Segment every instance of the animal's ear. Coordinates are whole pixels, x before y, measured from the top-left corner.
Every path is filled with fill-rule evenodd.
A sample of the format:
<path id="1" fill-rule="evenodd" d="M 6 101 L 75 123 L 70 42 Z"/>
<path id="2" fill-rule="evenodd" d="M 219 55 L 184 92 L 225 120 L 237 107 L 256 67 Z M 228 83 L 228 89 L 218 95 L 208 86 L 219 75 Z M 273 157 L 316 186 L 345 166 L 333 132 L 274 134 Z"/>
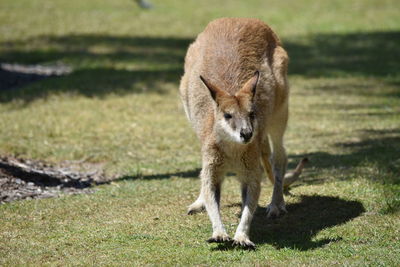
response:
<path id="1" fill-rule="evenodd" d="M 244 96 L 250 98 L 252 101 L 256 93 L 256 90 L 259 78 L 259 71 L 256 71 L 254 74 L 244 85 L 236 94 L 237 97 L 242 97 Z"/>
<path id="2" fill-rule="evenodd" d="M 227 94 L 225 91 L 221 90 L 212 84 L 208 81 L 202 76 L 200 74 L 200 78 L 203 83 L 208 89 L 214 101 L 218 103 L 218 98 L 226 96 Z"/>

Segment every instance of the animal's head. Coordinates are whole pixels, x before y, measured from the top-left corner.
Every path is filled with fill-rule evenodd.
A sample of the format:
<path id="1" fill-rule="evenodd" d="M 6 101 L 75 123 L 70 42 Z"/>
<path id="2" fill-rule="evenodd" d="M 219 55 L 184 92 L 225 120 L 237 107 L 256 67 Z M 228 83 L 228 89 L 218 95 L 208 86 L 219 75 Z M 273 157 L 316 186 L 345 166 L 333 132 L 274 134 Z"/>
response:
<path id="1" fill-rule="evenodd" d="M 216 128 L 219 136 L 226 140 L 238 143 L 245 144 L 250 143 L 257 131 L 257 127 L 256 112 L 254 102 L 259 75 L 258 70 L 251 79 L 250 78 L 236 94 L 232 95 L 208 82 L 204 77 L 200 76 L 200 78 L 209 91 L 213 100 L 216 102 L 216 114 L 215 118 Z"/>

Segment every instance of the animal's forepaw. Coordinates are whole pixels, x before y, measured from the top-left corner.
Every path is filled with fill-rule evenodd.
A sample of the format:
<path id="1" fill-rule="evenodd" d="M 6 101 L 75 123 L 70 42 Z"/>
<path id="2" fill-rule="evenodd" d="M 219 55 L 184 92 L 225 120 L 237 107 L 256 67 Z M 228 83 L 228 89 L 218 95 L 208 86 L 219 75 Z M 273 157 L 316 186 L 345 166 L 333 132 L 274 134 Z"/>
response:
<path id="1" fill-rule="evenodd" d="M 217 234 L 213 234 L 213 236 L 206 241 L 209 243 L 221 243 L 230 242 L 231 240 L 231 238 L 225 233 L 215 233 Z"/>
<path id="2" fill-rule="evenodd" d="M 268 205 L 266 210 L 267 214 L 267 218 L 276 218 L 281 216 L 287 213 L 287 211 L 284 203 L 278 205 L 273 203 L 272 203 Z"/>
<path id="3" fill-rule="evenodd" d="M 251 241 L 250 240 L 247 236 L 243 235 L 237 236 L 236 234 L 233 240 L 233 246 L 240 247 L 246 249 L 253 250 L 256 248 L 255 244 Z"/>

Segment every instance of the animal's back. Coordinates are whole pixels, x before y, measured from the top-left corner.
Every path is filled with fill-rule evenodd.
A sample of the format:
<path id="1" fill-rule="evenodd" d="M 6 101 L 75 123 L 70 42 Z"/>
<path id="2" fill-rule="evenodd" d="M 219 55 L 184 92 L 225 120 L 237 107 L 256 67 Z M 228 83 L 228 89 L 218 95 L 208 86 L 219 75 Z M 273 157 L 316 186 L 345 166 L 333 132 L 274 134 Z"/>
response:
<path id="1" fill-rule="evenodd" d="M 200 127 L 204 133 L 204 125 L 211 125 L 213 108 L 209 93 L 201 83 L 199 76 L 201 75 L 207 78 L 211 83 L 233 95 L 243 86 L 243 84 L 253 76 L 255 71 L 260 70 L 262 71 L 266 64 L 268 65 L 274 48 L 281 45 L 280 41 L 273 31 L 263 22 L 257 19 L 243 18 L 220 18 L 209 23 L 203 32 L 199 34 L 196 40 L 189 48 L 185 60 L 185 73 L 182 79 L 180 90 L 186 113 L 193 126 L 199 135 Z M 261 87 L 258 92 L 263 92 Z"/>
<path id="2" fill-rule="evenodd" d="M 247 80 L 251 78 L 255 71 L 259 70 L 269 53 L 269 50 L 281 42 L 268 26 L 263 22 L 257 19 L 241 18 L 222 18 L 211 22 L 206 28 L 203 33 L 199 35 L 197 42 L 201 43 L 200 47 L 203 57 L 201 67 L 202 74 L 216 86 L 222 88 L 232 94 L 236 93 Z"/>

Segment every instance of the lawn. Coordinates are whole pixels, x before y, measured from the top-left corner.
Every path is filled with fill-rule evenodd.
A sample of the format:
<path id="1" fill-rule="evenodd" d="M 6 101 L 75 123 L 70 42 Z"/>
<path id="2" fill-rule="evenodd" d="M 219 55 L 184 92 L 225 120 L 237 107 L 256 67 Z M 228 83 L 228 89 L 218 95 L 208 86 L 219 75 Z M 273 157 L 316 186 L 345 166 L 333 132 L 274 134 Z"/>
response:
<path id="1" fill-rule="evenodd" d="M 153 0 L 154 9 L 140 10 L 133 0 L 106 1 L 50 0 L 2 0 L 0 4 L 0 63 L 41 64 L 67 64 L 73 68 L 72 74 L 45 79 L 17 88 L 0 91 L 0 154 L 43 160 L 55 164 L 70 161 L 82 161 L 86 164 L 102 165 L 107 174 L 117 178 L 110 184 L 98 186 L 95 193 L 48 199 L 21 201 L 0 205 L 0 265 L 208 265 L 311 266 L 400 266 L 400 27 L 400 4 L 395 0 L 316 1 L 306 0 L 197 1 Z M 302 156 L 311 160 L 300 181 L 286 195 L 288 215 L 275 220 L 267 220 L 264 209 L 272 193 L 270 182 L 265 182 L 250 236 L 257 246 L 257 251 L 247 251 L 206 243 L 211 234 L 211 226 L 206 213 L 190 216 L 185 215 L 186 207 L 196 198 L 199 188 L 200 146 L 184 115 L 178 96 L 179 79 L 183 71 L 183 60 L 187 47 L 210 20 L 224 16 L 257 17 L 271 25 L 282 39 L 291 59 L 289 74 L 291 88 L 290 119 L 286 139 L 290 170 Z M 224 185 L 222 195 L 222 217 L 231 236 L 238 223 L 240 193 L 238 183 L 231 177 Z"/>

